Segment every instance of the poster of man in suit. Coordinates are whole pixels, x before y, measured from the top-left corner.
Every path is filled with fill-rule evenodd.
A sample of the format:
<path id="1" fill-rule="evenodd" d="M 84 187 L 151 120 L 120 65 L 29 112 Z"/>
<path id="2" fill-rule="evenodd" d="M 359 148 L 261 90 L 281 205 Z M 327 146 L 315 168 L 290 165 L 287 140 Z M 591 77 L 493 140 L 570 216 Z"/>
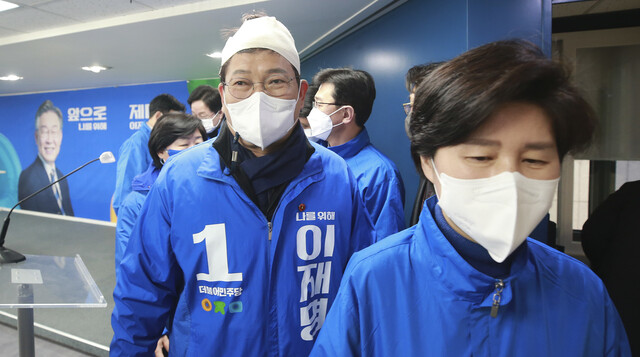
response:
<path id="1" fill-rule="evenodd" d="M 56 166 L 56 160 L 59 154 L 63 136 L 63 118 L 61 110 L 53 105 L 49 99 L 41 104 L 36 113 L 35 120 L 35 139 L 38 150 L 38 154 L 32 164 L 22 171 L 19 178 L 18 191 L 18 200 L 21 200 L 45 186 L 59 179 L 64 175 Z M 74 216 L 67 180 L 63 180 L 21 204 L 22 209 L 72 216 Z"/>

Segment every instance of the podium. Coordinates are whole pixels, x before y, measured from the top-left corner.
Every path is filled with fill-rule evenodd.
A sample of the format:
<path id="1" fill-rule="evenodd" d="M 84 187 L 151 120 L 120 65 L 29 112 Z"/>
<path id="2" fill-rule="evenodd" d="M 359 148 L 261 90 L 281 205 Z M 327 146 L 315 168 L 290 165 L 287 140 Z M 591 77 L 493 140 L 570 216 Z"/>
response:
<path id="1" fill-rule="evenodd" d="M 107 306 L 107 302 L 90 274 L 80 256 L 68 257 L 37 255 L 26 255 L 26 260 L 20 263 L 0 265 L 0 308 L 18 308 L 18 329 L 20 357 L 31 357 L 35 355 L 34 340 L 34 308 L 103 308 Z"/>

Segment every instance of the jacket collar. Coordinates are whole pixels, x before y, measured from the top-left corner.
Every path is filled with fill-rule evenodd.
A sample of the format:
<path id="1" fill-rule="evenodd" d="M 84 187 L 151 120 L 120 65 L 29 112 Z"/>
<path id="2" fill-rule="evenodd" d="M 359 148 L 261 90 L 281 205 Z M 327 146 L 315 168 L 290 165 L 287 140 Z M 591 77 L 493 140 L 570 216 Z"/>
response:
<path id="1" fill-rule="evenodd" d="M 141 192 L 145 191 L 149 191 L 151 186 L 156 180 L 161 170 L 155 167 L 153 161 L 152 161 L 146 171 L 139 175 L 135 176 L 132 182 L 132 190 Z"/>
<path id="2" fill-rule="evenodd" d="M 437 197 L 433 196 L 426 200 L 419 221 L 414 232 L 416 245 L 420 256 L 429 268 L 429 273 L 434 279 L 439 281 L 451 292 L 463 299 L 478 303 L 482 306 L 491 306 L 497 280 L 476 270 L 461 257 L 440 231 L 434 219 L 435 206 L 437 202 Z M 505 286 L 501 296 L 501 305 L 509 303 L 512 297 L 512 283 L 525 272 L 532 269 L 528 263 L 529 249 L 518 249 L 512 254 L 517 254 L 514 258 L 509 276 L 503 280 Z M 523 244 L 527 244 L 526 240 Z"/>
<path id="3" fill-rule="evenodd" d="M 364 126 L 358 135 L 349 141 L 341 145 L 329 147 L 328 148 L 343 158 L 348 158 L 352 157 L 356 155 L 366 146 L 370 144 L 370 139 L 367 131 Z"/>
<path id="4" fill-rule="evenodd" d="M 206 152 L 203 159 L 196 172 L 201 177 L 224 182 L 238 188 L 239 186 L 231 174 L 229 168 L 225 166 L 223 168 L 218 151 L 211 145 L 207 145 Z M 297 177 L 293 179 L 289 185 L 290 188 L 301 182 L 306 182 L 306 179 L 311 178 L 312 182 L 322 179 L 324 176 L 322 158 L 318 151 L 322 149 L 319 145 L 309 143 L 314 147 L 315 151 L 311 156 L 304 166 L 301 173 Z M 220 139 L 220 134 L 217 140 Z"/>

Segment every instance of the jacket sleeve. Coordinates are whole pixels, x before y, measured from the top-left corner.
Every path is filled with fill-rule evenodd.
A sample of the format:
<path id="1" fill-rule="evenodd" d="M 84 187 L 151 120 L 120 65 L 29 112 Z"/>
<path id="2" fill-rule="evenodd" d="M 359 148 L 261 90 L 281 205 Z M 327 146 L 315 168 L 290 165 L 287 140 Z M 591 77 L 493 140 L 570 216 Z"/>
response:
<path id="1" fill-rule="evenodd" d="M 113 197 L 113 208 L 117 216 L 120 207 L 128 194 L 132 191 L 131 184 L 134 177 L 142 172 L 146 169 L 145 165 L 147 164 L 145 157 L 140 156 L 147 154 L 144 152 L 140 153 L 133 141 L 131 137 L 125 141 L 119 149 L 116 173 L 116 185 Z"/>
<path id="2" fill-rule="evenodd" d="M 127 195 L 121 206 L 116 226 L 115 247 L 115 266 L 117 271 L 122 259 L 135 223 L 145 198 L 138 199 L 140 195 L 133 191 Z"/>
<path id="3" fill-rule="evenodd" d="M 356 181 L 350 169 L 347 169 L 349 174 L 352 190 L 352 201 L 353 209 L 351 217 L 352 221 L 351 227 L 352 247 L 352 252 L 358 251 L 372 244 L 377 241 L 377 236 L 372 221 L 361 196 L 360 195 Z"/>
<path id="4" fill-rule="evenodd" d="M 353 258 L 347 267 L 335 300 L 319 333 L 310 355 L 315 357 L 324 356 L 361 356 L 361 342 L 359 316 L 359 303 L 358 298 L 354 284 L 352 274 Z"/>
<path id="5" fill-rule="evenodd" d="M 380 188 L 372 187 L 378 196 L 376 206 L 371 208 L 375 213 L 371 212 L 371 216 L 377 233 L 378 240 L 385 238 L 402 230 L 405 228 L 404 203 L 404 187 L 402 181 L 399 176 L 394 175 L 390 180 L 385 182 Z"/>
<path id="6" fill-rule="evenodd" d="M 179 268 L 171 248 L 170 239 L 171 226 L 168 207 L 163 196 L 164 186 L 160 177 L 147 197 L 138 220 L 135 225 L 121 262 L 120 269 L 113 295 L 115 304 L 111 320 L 114 335 L 111 344 L 111 355 L 120 356 L 149 356 L 153 354 L 157 340 L 161 337 L 163 330 L 176 303 L 178 294 L 183 284 L 180 279 Z"/>

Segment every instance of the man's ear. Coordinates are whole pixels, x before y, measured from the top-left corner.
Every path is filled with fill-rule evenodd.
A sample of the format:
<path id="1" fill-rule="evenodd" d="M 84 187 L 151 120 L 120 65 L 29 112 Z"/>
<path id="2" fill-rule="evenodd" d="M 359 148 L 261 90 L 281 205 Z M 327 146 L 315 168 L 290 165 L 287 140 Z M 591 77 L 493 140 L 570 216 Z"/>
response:
<path id="1" fill-rule="evenodd" d="M 151 115 L 150 120 L 155 124 L 157 121 L 163 114 L 161 111 L 157 111 Z"/>
<path id="2" fill-rule="evenodd" d="M 356 118 L 355 117 L 355 112 L 352 106 L 345 106 L 343 110 L 343 118 L 342 122 L 344 122 L 346 124 L 352 122 L 356 123 L 355 122 Z"/>
<path id="3" fill-rule="evenodd" d="M 230 115 L 229 117 L 228 111 L 226 105 L 224 87 L 223 83 L 219 83 L 218 87 L 218 91 L 220 95 L 221 99 L 222 107 L 221 105 L 221 110 L 224 115 L 225 119 L 233 125 L 233 124 L 229 119 Z"/>
<path id="4" fill-rule="evenodd" d="M 222 82 L 220 82 L 217 89 L 218 89 L 219 95 L 220 93 L 221 100 L 224 106 L 225 101 L 223 99 L 225 93 L 224 92 L 224 86 Z"/>
<path id="5" fill-rule="evenodd" d="M 300 86 L 300 93 L 298 99 L 300 101 L 304 102 L 304 101 L 309 85 L 307 81 L 303 79 L 301 79 Z"/>
<path id="6" fill-rule="evenodd" d="M 299 113 L 303 106 L 304 106 L 304 102 L 307 91 L 309 86 L 307 81 L 303 79 L 302 79 L 300 83 L 299 94 L 295 110 L 295 118 L 299 118 Z"/>

